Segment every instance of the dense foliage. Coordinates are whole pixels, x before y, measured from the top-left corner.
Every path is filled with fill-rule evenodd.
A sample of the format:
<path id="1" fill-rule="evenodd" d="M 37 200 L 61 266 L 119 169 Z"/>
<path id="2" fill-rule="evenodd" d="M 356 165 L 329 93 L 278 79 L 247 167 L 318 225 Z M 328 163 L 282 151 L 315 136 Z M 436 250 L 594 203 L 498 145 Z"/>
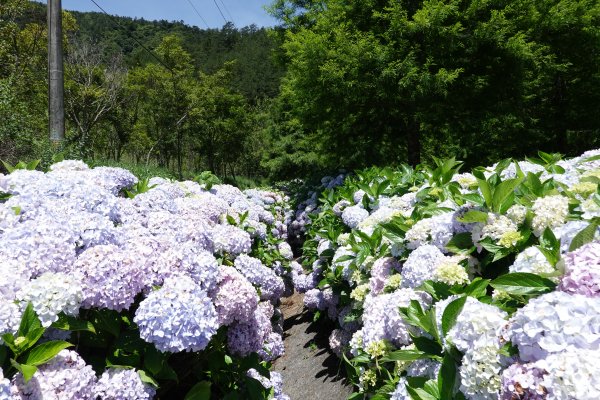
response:
<path id="1" fill-rule="evenodd" d="M 318 162 L 325 167 L 361 167 L 407 163 L 414 166 L 422 160 L 431 163 L 433 156 L 456 156 L 472 167 L 504 157 L 531 155 L 535 149 L 574 155 L 598 145 L 600 121 L 595 109 L 599 103 L 600 5 L 594 0 L 510 1 L 410 1 L 280 0 L 273 3 L 272 11 L 288 29 L 282 35 L 287 68 L 281 88 L 280 105 L 285 117 L 274 134 L 281 143 L 274 147 L 271 156 L 285 163 L 294 162 L 301 168 Z"/>
<path id="2" fill-rule="evenodd" d="M 595 150 L 565 161 L 559 155 L 540 152 L 540 158 L 518 162 L 509 158 L 487 168 L 476 168 L 470 173 L 459 173 L 461 163 L 451 159 L 436 162 L 436 168 L 367 169 L 332 181 L 334 188 L 324 189 L 318 202 L 313 198 L 297 216 L 297 225 L 304 227 L 307 237 L 302 258 L 303 266 L 292 264 L 295 289 L 305 293 L 304 305 L 338 324 L 330 337 L 330 346 L 346 363 L 357 392 L 352 398 L 408 400 L 459 399 L 591 399 L 600 395 L 597 360 L 600 337 L 592 327 L 600 317 L 600 160 L 600 151 Z"/>
<path id="3" fill-rule="evenodd" d="M 0 399 L 149 399 L 153 398 L 220 399 L 290 399 L 281 392 L 281 375 L 269 372 L 270 362 L 283 354 L 282 330 L 283 320 L 278 307 L 280 297 L 292 291 L 289 263 L 293 255 L 285 240 L 289 215 L 286 198 L 279 192 L 252 189 L 243 192 L 233 186 L 216 184 L 213 176 L 203 175 L 201 183 L 172 181 L 161 178 L 139 180 L 125 169 L 101 167 L 91 169 L 81 161 L 63 161 L 52 165 L 47 173 L 34 170 L 35 163 L 7 167 L 12 173 L 0 176 L 0 271 L 0 373 Z"/>
<path id="4" fill-rule="evenodd" d="M 275 44 L 264 28 L 250 27 L 238 29 L 228 25 L 219 30 L 202 30 L 179 23 L 153 22 L 110 16 L 98 13 L 65 13 L 63 18 L 65 57 L 65 105 L 67 121 L 67 139 L 62 151 L 74 157 L 95 160 L 123 161 L 149 167 L 156 166 L 172 170 L 178 177 L 192 176 L 202 170 L 210 169 L 224 177 L 261 175 L 262 143 L 270 98 L 276 95 L 282 70 L 274 61 L 272 55 Z M 2 118 L 0 159 L 13 163 L 21 159 L 42 158 L 44 165 L 48 164 L 51 153 L 45 133 L 47 129 L 46 27 L 45 6 L 24 0 L 10 0 L 0 4 L 0 114 Z"/>

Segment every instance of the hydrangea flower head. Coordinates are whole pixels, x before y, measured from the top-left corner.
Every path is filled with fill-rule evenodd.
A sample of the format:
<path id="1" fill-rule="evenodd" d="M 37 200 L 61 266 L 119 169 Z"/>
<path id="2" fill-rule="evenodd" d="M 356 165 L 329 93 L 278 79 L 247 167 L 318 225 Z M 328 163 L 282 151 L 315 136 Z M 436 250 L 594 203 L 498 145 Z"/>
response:
<path id="1" fill-rule="evenodd" d="M 137 371 L 133 369 L 124 369 L 110 368 L 103 373 L 94 388 L 94 398 L 98 398 L 104 400 L 150 400 L 154 398 L 156 390 L 148 384 L 142 381 Z"/>
<path id="2" fill-rule="evenodd" d="M 26 383 L 23 378 L 22 374 L 18 373 L 12 380 L 12 399 L 37 399 L 60 400 L 92 400 L 96 398 L 93 392 L 94 386 L 96 382 L 96 376 L 94 371 L 75 351 L 67 350 L 62 350 L 51 360 L 47 363 L 39 366 L 37 371 L 31 379 Z"/>
<path id="3" fill-rule="evenodd" d="M 146 341 L 155 345 L 157 349 L 163 352 L 198 351 L 203 350 L 208 344 L 211 338 L 216 332 L 218 327 L 217 312 L 206 292 L 190 278 L 185 276 L 167 278 L 161 288 L 152 292 L 140 304 L 135 314 L 134 321 L 138 326 L 140 331 L 140 337 Z"/>
<path id="4" fill-rule="evenodd" d="M 23 310 L 30 301 L 34 310 L 39 318 L 43 327 L 47 328 L 54 322 L 58 320 L 58 314 L 62 312 L 68 315 L 74 316 L 78 315 L 79 310 L 82 300 L 82 288 L 77 278 L 73 276 L 62 273 L 46 273 L 31 281 L 29 285 L 25 286 L 18 292 L 16 297 L 21 303 Z"/>

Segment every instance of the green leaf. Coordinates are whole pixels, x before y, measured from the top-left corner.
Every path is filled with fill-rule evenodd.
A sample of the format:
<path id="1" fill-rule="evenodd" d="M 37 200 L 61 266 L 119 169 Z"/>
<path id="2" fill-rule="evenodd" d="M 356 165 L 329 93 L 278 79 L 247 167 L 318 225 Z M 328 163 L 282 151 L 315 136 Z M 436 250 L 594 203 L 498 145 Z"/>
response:
<path id="1" fill-rule="evenodd" d="M 39 319 L 33 309 L 31 302 L 29 302 L 22 316 L 19 328 L 16 336 L 26 336 L 32 330 L 40 328 L 41 324 Z"/>
<path id="2" fill-rule="evenodd" d="M 493 204 L 492 192 L 489 183 L 484 179 L 477 178 L 478 184 L 483 197 L 487 206 L 491 209 Z"/>
<path id="3" fill-rule="evenodd" d="M 163 365 L 165 361 L 165 354 L 160 352 L 152 345 L 149 346 L 148 345 L 144 354 L 144 368 L 148 370 L 151 373 L 156 376 L 163 369 Z"/>
<path id="4" fill-rule="evenodd" d="M 500 183 L 494 190 L 492 203 L 493 205 L 493 209 L 498 213 L 503 203 L 510 195 L 514 193 L 515 188 L 521 183 L 522 179 L 509 179 Z"/>
<path id="5" fill-rule="evenodd" d="M 471 210 L 467 212 L 460 218 L 456 218 L 459 222 L 468 223 L 475 223 L 479 222 L 482 223 L 486 223 L 488 218 L 488 214 L 485 212 L 480 211 L 476 210 Z"/>
<path id="6" fill-rule="evenodd" d="M 194 385 L 186 395 L 184 400 L 210 400 L 211 392 L 211 382 L 207 381 L 201 381 Z"/>
<path id="7" fill-rule="evenodd" d="M 231 225 L 236 225 L 236 221 L 231 215 L 227 214 L 226 216 L 227 222 Z"/>
<path id="8" fill-rule="evenodd" d="M 576 234 L 571 243 L 569 247 L 569 251 L 573 251 L 592 241 L 593 241 L 596 231 L 599 227 L 594 222 Z"/>
<path id="9" fill-rule="evenodd" d="M 515 295 L 525 295 L 540 294 L 552 291 L 556 286 L 556 284 L 550 280 L 534 274 L 528 273 L 511 273 L 499 277 L 493 280 L 490 284 L 493 288 Z"/>
<path id="10" fill-rule="evenodd" d="M 421 359 L 430 358 L 433 356 L 422 351 L 417 350 L 413 350 L 407 349 L 409 350 L 398 350 L 391 352 L 385 356 L 381 359 L 383 362 L 396 361 L 413 361 Z"/>
<path id="11" fill-rule="evenodd" d="M 423 389 L 421 388 L 412 388 L 411 386 L 407 385 L 406 386 L 407 391 L 413 400 L 440 400 Z"/>
<path id="12" fill-rule="evenodd" d="M 436 340 L 428 338 L 424 336 L 416 336 L 412 338 L 414 343 L 417 350 L 424 352 L 431 355 L 438 355 L 438 356 L 442 354 L 443 350 L 440 344 Z"/>
<path id="13" fill-rule="evenodd" d="M 487 288 L 490 282 L 490 279 L 484 279 L 477 277 L 462 291 L 467 295 L 478 299 L 487 295 Z"/>
<path id="14" fill-rule="evenodd" d="M 25 363 L 29 365 L 37 366 L 45 363 L 49 361 L 57 355 L 60 351 L 74 345 L 65 341 L 57 340 L 55 341 L 49 341 L 38 345 L 32 349 L 28 352 L 26 358 Z"/>
<path id="15" fill-rule="evenodd" d="M 147 374 L 144 370 L 137 370 L 138 374 L 142 382 L 146 383 L 156 388 L 160 387 L 159 386 L 158 382 Z"/>
<path id="16" fill-rule="evenodd" d="M 33 376 L 37 371 L 37 367 L 35 366 L 25 364 L 21 364 L 17 362 L 13 359 L 10 360 L 12 366 L 17 370 L 22 373 L 25 382 L 28 382 Z"/>
<path id="17" fill-rule="evenodd" d="M 75 331 L 85 331 L 89 332 L 96 333 L 94 326 L 91 322 L 87 321 L 80 320 L 74 317 L 66 315 L 61 313 L 58 320 L 52 324 L 52 327 L 58 329 L 62 330 Z"/>
<path id="18" fill-rule="evenodd" d="M 447 305 L 442 315 L 442 321 L 441 325 L 442 329 L 441 335 L 445 337 L 446 335 L 456 322 L 458 316 L 462 310 L 467 299 L 465 295 L 454 300 Z"/>
<path id="19" fill-rule="evenodd" d="M 461 253 L 469 250 L 473 248 L 474 246 L 471 233 L 467 232 L 459 233 L 453 236 L 446 246 L 446 249 L 454 253 Z"/>
<path id="20" fill-rule="evenodd" d="M 440 396 L 440 400 L 453 400 L 454 389 L 456 382 L 456 363 L 453 358 L 450 354 L 445 354 L 443 359 L 441 368 L 439 372 L 438 379 L 438 387 Z"/>

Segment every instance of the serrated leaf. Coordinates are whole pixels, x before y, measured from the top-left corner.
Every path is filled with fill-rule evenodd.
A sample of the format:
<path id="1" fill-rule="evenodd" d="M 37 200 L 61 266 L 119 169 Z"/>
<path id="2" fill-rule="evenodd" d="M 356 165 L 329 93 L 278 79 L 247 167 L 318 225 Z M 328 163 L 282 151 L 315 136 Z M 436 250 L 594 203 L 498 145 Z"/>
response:
<path id="1" fill-rule="evenodd" d="M 556 286 L 556 284 L 550 280 L 534 274 L 528 273 L 522 273 L 512 273 L 501 276 L 493 280 L 490 284 L 493 288 L 515 295 L 525 295 L 540 294 L 552 291 Z"/>
<path id="2" fill-rule="evenodd" d="M 57 355 L 60 351 L 74 345 L 66 341 L 58 340 L 55 341 L 49 341 L 38 345 L 30 350 L 27 354 L 25 361 L 26 364 L 36 366 L 43 364 L 49 361 Z"/>
<path id="3" fill-rule="evenodd" d="M 467 299 L 465 295 L 454 300 L 447 305 L 442 315 L 442 321 L 441 325 L 442 329 L 441 335 L 444 337 L 455 324 L 459 314 L 462 310 Z"/>
<path id="4" fill-rule="evenodd" d="M 569 251 L 573 251 L 579 248 L 588 243 L 593 242 L 595 234 L 598 227 L 594 222 L 582 230 L 576 234 L 571 243 L 569 247 Z"/>

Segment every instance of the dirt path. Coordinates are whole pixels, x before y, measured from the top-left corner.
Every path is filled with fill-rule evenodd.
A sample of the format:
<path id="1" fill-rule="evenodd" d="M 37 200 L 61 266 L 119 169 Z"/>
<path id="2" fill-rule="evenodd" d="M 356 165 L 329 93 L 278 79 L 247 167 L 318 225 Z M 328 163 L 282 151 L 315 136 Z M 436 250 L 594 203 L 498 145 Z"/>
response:
<path id="1" fill-rule="evenodd" d="M 274 362 L 273 369 L 282 373 L 284 381 L 284 392 L 293 400 L 325 399 L 330 400 L 345 400 L 352 392 L 351 386 L 344 379 L 344 367 L 340 360 L 328 349 L 328 337 L 332 327 L 325 322 L 312 322 L 312 315 L 303 311 L 303 296 L 295 293 L 292 297 L 283 299 L 281 307 L 285 319 L 284 328 L 285 355 Z"/>

